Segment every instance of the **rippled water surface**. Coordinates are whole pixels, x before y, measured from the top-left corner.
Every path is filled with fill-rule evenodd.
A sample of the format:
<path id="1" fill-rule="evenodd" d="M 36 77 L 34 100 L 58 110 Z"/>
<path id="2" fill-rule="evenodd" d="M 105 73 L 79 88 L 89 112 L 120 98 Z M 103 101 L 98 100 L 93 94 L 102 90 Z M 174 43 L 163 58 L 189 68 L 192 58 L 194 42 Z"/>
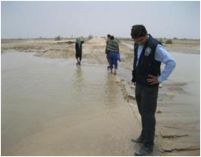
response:
<path id="1" fill-rule="evenodd" d="M 81 66 L 75 66 L 75 60 L 38 58 L 31 54 L 13 52 L 2 54 L 2 143 L 2 153 L 5 155 L 74 155 L 90 155 L 90 149 L 93 155 L 104 155 L 103 148 L 97 148 L 101 145 L 106 146 L 106 141 L 112 138 L 121 138 L 111 136 L 114 132 L 118 133 L 121 129 L 130 130 L 130 136 L 134 129 L 123 127 L 123 125 L 130 127 L 127 123 L 132 122 L 132 114 L 124 104 L 122 96 L 121 90 L 115 81 L 115 76 L 107 73 L 105 66 L 84 64 Z M 116 151 L 121 150 L 118 148 L 114 148 L 109 144 L 108 149 L 104 152 L 109 155 L 112 148 Z M 120 135 L 126 137 L 129 133 Z M 129 153 L 127 152 L 121 153 L 120 154 Z M 100 133 L 99 137 L 96 136 Z"/>

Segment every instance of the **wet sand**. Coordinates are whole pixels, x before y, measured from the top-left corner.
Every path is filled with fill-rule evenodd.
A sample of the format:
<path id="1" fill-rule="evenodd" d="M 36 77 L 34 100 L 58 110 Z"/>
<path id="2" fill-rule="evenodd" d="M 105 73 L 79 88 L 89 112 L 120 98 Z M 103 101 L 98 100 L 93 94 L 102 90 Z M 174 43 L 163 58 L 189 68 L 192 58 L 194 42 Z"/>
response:
<path id="1" fill-rule="evenodd" d="M 34 124 L 39 123 L 42 130 L 31 133 L 34 129 L 32 128 L 25 128 L 28 136 L 20 135 L 19 141 L 14 137 L 12 132 L 6 134 L 2 134 L 2 139 L 4 142 L 2 149 L 5 154 L 16 154 L 21 155 L 25 154 L 52 155 L 67 155 L 132 155 L 139 145 L 130 144 L 130 139 L 138 136 L 140 128 L 140 120 L 135 101 L 134 92 L 134 86 L 130 83 L 131 75 L 131 71 L 133 59 L 133 50 L 128 46 L 121 42 L 120 47 L 122 54 L 122 62 L 120 62 L 119 68 L 117 76 L 109 75 L 106 71 L 107 62 L 105 56 L 105 39 L 96 37 L 86 42 L 83 46 L 83 61 L 82 70 L 94 67 L 98 68 L 99 74 L 101 81 L 97 85 L 97 77 L 89 72 L 88 74 L 83 76 L 81 80 L 88 76 L 93 76 L 94 79 L 85 84 L 87 87 L 97 90 L 94 86 L 100 86 L 99 91 L 103 86 L 104 91 L 98 95 L 104 95 L 105 92 L 114 87 L 117 95 L 112 97 L 117 101 L 112 103 L 114 108 L 97 110 L 101 104 L 111 104 L 109 97 L 103 103 L 100 98 L 97 98 L 97 92 L 86 102 L 92 102 L 88 105 L 88 109 L 95 104 L 97 105 L 91 110 L 86 109 L 84 113 L 79 112 L 79 114 L 67 116 L 61 114 L 61 110 L 65 107 L 61 105 L 56 117 L 52 117 L 46 126 L 46 121 L 49 117 L 45 120 L 37 120 Z M 174 76 L 173 74 L 169 80 L 162 84 L 159 95 L 159 100 L 157 114 L 157 124 L 156 145 L 159 150 L 161 155 L 199 155 L 200 146 L 199 145 L 199 139 L 199 88 L 197 93 L 193 93 L 194 89 L 199 87 L 199 77 L 193 82 L 186 79 L 176 71 Z M 23 40 L 19 43 L 11 41 L 2 44 L 2 48 L 3 52 L 16 50 L 26 52 L 34 52 L 36 56 L 52 58 L 64 58 L 64 60 L 74 57 L 74 44 L 67 44 L 68 41 L 58 43 L 51 40 L 41 42 L 37 40 L 28 41 L 29 47 Z M 53 89 L 58 88 L 58 83 L 53 87 L 50 86 L 56 82 L 50 82 L 45 86 Z M 10 119 L 4 121 L 2 116 L 3 131 L 7 126 L 6 121 L 9 121 Z M 13 111 L 13 105 L 7 108 L 5 113 Z M 6 96 L 2 95 L 2 100 L 9 100 L 10 95 Z M 75 67 L 73 59 L 67 65 Z M 3 79 L 8 70 L 7 68 L 4 74 L 2 70 Z M 109 84 L 104 80 L 109 76 Z M 68 124 L 66 126 L 62 125 L 64 121 Z M 113 87 L 106 88 L 110 83 Z M 19 128 L 18 133 L 24 133 Z M 26 87 L 33 88 L 27 83 Z M 197 53 L 197 44 L 194 49 Z M 10 84 L 2 82 L 2 89 L 4 84 Z M 186 100 L 194 100 L 193 103 Z M 50 67 L 54 67 L 59 63 L 55 64 Z M 36 66 L 35 71 L 40 68 Z M 50 103 L 47 101 L 45 107 Z M 156 150 L 153 155 L 158 154 Z M 56 97 L 53 93 L 51 97 Z M 50 59 L 44 59 L 43 62 Z M 71 76 L 65 76 L 67 79 Z M 78 85 L 74 83 L 73 87 Z M 27 107 L 25 111 L 30 109 Z M 12 140 L 16 140 L 14 144 Z M 11 87 L 6 90 L 11 90 Z M 2 93 L 7 93 L 2 90 Z M 22 115 L 21 120 L 24 120 Z M 79 133 L 82 129 L 82 134 Z M 61 93 L 57 91 L 55 93 Z M 11 143 L 14 145 L 11 147 Z"/>

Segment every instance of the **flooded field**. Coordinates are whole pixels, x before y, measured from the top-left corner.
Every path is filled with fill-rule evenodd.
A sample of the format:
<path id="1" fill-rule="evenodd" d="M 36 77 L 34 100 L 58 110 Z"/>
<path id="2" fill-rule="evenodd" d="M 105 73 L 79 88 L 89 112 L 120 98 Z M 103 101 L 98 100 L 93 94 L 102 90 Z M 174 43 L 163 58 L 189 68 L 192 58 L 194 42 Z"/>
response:
<path id="1" fill-rule="evenodd" d="M 171 76 L 167 81 L 163 83 L 163 87 L 160 89 L 159 96 L 158 110 L 160 111 L 157 115 L 158 126 L 162 139 L 159 143 L 162 151 L 162 155 L 199 155 L 200 147 L 200 68 L 200 55 L 196 54 L 188 54 L 174 53 L 172 54 L 176 61 L 177 65 L 174 71 Z"/>
<path id="2" fill-rule="evenodd" d="M 134 91 L 134 86 L 131 82 L 131 74 L 133 58 L 133 46 L 129 43 L 121 42 L 120 47 L 122 60 L 119 64 L 119 68 L 116 76 L 109 74 L 106 69 L 107 63 L 105 56 L 105 38 L 94 38 L 85 42 L 83 49 L 83 63 L 81 67 L 75 65 L 74 52 L 74 44 L 66 45 L 66 43 L 52 43 L 41 44 L 42 47 L 37 47 L 39 41 L 33 41 L 27 45 L 26 40 L 16 47 L 16 41 L 12 43 L 3 44 L 2 63 L 2 155 L 133 155 L 138 146 L 130 142 L 130 139 L 138 136 L 140 129 L 140 119 L 135 100 Z M 163 84 L 159 91 L 157 112 L 156 117 L 157 122 L 156 129 L 156 149 L 153 155 L 158 155 L 158 148 L 161 155 L 199 155 L 200 147 L 200 69 L 200 54 L 189 51 L 188 53 L 175 53 L 171 52 L 176 61 L 177 65 L 170 77 Z"/>
<path id="3" fill-rule="evenodd" d="M 187 111 L 191 111 L 195 113 L 191 116 L 197 116 L 195 117 L 199 118 L 200 104 L 199 105 L 200 100 L 199 95 L 200 97 L 200 71 L 199 67 L 200 63 L 200 55 L 193 54 L 189 54 L 173 53 L 173 57 L 174 57 L 177 63 L 177 65 L 167 82 L 164 82 L 164 85 L 168 84 L 169 85 L 171 81 L 173 86 L 166 88 L 171 91 L 173 95 L 173 97 L 172 101 L 175 103 L 183 103 L 183 108 Z M 160 89 L 163 90 L 163 89 L 164 88 Z"/>
<path id="4" fill-rule="evenodd" d="M 2 54 L 2 146 L 2 155 L 133 155 L 134 151 L 134 145 L 129 140 L 138 134 L 139 127 L 135 117 L 127 104 L 124 100 L 122 95 L 121 90 L 116 82 L 116 76 L 107 73 L 105 65 L 96 65 L 84 64 L 80 67 L 75 65 L 75 60 L 69 59 L 49 59 L 36 57 L 31 53 L 12 52 Z"/>

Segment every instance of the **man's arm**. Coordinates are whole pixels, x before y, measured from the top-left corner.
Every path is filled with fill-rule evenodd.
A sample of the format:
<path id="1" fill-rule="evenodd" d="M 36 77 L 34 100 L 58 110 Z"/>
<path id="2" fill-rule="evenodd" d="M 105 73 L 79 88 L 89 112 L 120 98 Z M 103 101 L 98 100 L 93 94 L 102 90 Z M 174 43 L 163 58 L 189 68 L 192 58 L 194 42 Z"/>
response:
<path id="1" fill-rule="evenodd" d="M 172 72 L 176 65 L 176 63 L 172 56 L 170 54 L 162 45 L 158 45 L 156 49 L 155 55 L 155 59 L 158 61 L 159 61 L 164 64 L 165 64 L 165 66 L 161 73 L 161 74 L 158 78 L 158 82 L 161 82 L 167 80 L 167 79 Z"/>

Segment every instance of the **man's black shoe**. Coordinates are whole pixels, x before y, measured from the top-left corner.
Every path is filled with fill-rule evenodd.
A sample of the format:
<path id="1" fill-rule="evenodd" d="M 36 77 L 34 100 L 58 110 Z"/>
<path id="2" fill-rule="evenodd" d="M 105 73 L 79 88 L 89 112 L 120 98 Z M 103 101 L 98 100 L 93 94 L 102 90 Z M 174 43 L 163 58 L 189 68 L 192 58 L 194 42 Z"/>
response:
<path id="1" fill-rule="evenodd" d="M 131 139 L 132 142 L 139 143 L 143 143 L 144 141 L 144 140 L 141 136 L 136 139 Z"/>
<path id="2" fill-rule="evenodd" d="M 138 156 L 145 156 L 150 155 L 153 151 L 153 146 L 142 146 L 138 152 L 134 152 L 136 153 L 133 155 Z"/>

